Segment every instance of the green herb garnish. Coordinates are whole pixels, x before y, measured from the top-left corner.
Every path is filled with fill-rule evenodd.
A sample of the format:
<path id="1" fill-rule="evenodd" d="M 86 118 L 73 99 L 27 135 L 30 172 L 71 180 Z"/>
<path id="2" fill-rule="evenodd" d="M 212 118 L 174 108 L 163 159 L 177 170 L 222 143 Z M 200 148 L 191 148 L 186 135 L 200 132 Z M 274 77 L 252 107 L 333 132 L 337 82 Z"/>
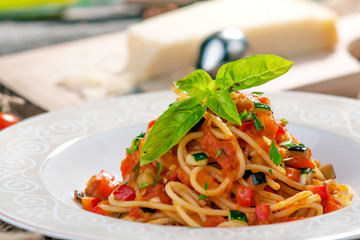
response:
<path id="1" fill-rule="evenodd" d="M 198 199 L 199 200 L 203 200 L 208 198 L 208 197 L 200 193 Z"/>
<path id="2" fill-rule="evenodd" d="M 261 108 L 266 109 L 270 111 L 271 111 L 271 109 L 268 105 L 256 102 L 254 102 L 255 109 L 256 108 Z"/>
<path id="3" fill-rule="evenodd" d="M 152 183 L 153 187 L 158 181 L 159 180 L 162 168 L 162 164 L 158 162 L 156 162 L 158 167 L 157 177 L 156 178 L 153 184 Z"/>
<path id="4" fill-rule="evenodd" d="M 132 154 L 135 151 L 139 150 L 139 148 L 140 140 L 144 138 L 145 134 L 143 131 L 142 133 L 133 139 L 132 142 L 131 148 L 126 148 L 126 150 L 128 154 Z"/>
<path id="5" fill-rule="evenodd" d="M 220 117 L 241 126 L 241 119 L 234 102 L 230 95 L 231 92 L 261 85 L 286 73 L 294 63 L 280 57 L 272 55 L 256 55 L 225 64 L 218 71 L 214 81 L 209 74 L 200 69 L 195 71 L 187 77 L 175 82 L 175 87 L 187 94 L 190 98 L 182 100 L 171 105 L 157 120 L 151 130 L 141 150 L 140 161 L 140 165 L 142 166 L 155 160 L 167 152 L 180 141 L 183 136 L 202 118 L 208 107 Z"/>
<path id="6" fill-rule="evenodd" d="M 271 175 L 273 175 L 272 169 L 270 169 L 268 170 Z"/>
<path id="7" fill-rule="evenodd" d="M 241 121 L 246 120 L 247 120 L 249 115 L 245 109 L 240 115 L 239 113 L 239 116 L 241 120 Z"/>
<path id="8" fill-rule="evenodd" d="M 222 153 L 224 153 L 224 150 L 223 149 L 219 149 L 215 157 L 216 158 Z"/>
<path id="9" fill-rule="evenodd" d="M 143 183 L 140 185 L 140 189 L 141 189 L 148 186 L 148 183 Z"/>
<path id="10" fill-rule="evenodd" d="M 283 164 L 283 159 L 278 150 L 273 141 L 271 143 L 269 154 L 270 159 L 271 159 L 276 166 L 280 166 L 278 165 Z"/>
<path id="11" fill-rule="evenodd" d="M 289 122 L 289 121 L 283 118 L 284 119 L 280 119 L 280 121 L 282 121 L 286 126 Z"/>
<path id="12" fill-rule="evenodd" d="M 262 124 L 260 120 L 256 117 L 256 115 L 254 111 L 253 111 L 250 113 L 252 118 L 253 119 L 256 130 L 259 131 L 260 131 L 262 127 L 263 128 L 265 129 L 264 125 Z"/>
<path id="13" fill-rule="evenodd" d="M 278 144 L 281 146 L 283 146 L 287 149 L 290 149 L 291 147 L 298 146 L 305 147 L 305 145 L 301 143 L 299 144 L 294 143 L 292 140 L 287 140 L 289 141 L 285 141 Z"/>
<path id="14" fill-rule="evenodd" d="M 255 92 L 251 92 L 251 94 L 262 95 L 265 93 L 263 92 L 259 92 L 253 91 Z"/>
<path id="15" fill-rule="evenodd" d="M 208 183 L 206 181 L 204 184 L 204 190 L 206 191 L 208 188 Z"/>
<path id="16" fill-rule="evenodd" d="M 309 168 L 302 168 L 301 170 L 301 174 L 307 174 L 311 172 L 315 173 L 315 171 L 313 169 Z"/>

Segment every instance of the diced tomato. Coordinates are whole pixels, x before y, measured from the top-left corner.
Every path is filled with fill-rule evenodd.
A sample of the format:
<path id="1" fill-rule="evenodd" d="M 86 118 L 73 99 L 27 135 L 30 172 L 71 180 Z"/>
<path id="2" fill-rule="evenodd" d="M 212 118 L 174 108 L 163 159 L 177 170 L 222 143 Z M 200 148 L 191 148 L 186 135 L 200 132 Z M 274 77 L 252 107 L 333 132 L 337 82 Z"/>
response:
<path id="1" fill-rule="evenodd" d="M 86 197 L 82 197 L 81 201 L 82 205 L 82 208 L 85 210 L 89 211 L 93 209 L 93 208 L 97 206 L 97 205 L 100 201 L 100 199 L 96 197 L 88 197 L 84 196 Z"/>
<path id="2" fill-rule="evenodd" d="M 101 200 L 106 200 L 111 193 L 119 184 L 115 181 L 114 180 L 114 176 L 113 176 L 109 173 L 103 170 L 101 172 L 95 175 L 90 179 L 86 185 L 85 192 L 87 196 L 96 197 L 97 197 Z"/>
<path id="3" fill-rule="evenodd" d="M 154 123 L 155 125 L 156 120 L 151 120 L 153 121 L 149 122 L 148 127 L 149 130 L 152 126 L 153 128 Z"/>
<path id="4" fill-rule="evenodd" d="M 293 218 L 288 218 L 286 221 L 288 222 L 300 220 L 304 219 L 304 217 L 291 217 Z"/>
<path id="5" fill-rule="evenodd" d="M 190 180 L 190 176 L 181 168 L 182 169 L 178 169 L 177 172 L 177 177 L 180 181 L 182 183 L 189 187 L 191 186 Z"/>
<path id="6" fill-rule="evenodd" d="M 113 192 L 114 196 L 118 199 L 124 201 L 131 201 L 135 199 L 136 195 L 135 191 L 131 188 L 125 184 L 123 184 Z"/>
<path id="7" fill-rule="evenodd" d="M 226 221 L 225 220 L 223 217 L 219 216 L 207 216 L 207 219 L 203 222 L 202 226 L 205 227 L 216 227 L 220 224 Z"/>
<path id="8" fill-rule="evenodd" d="M 322 200 L 323 207 L 325 203 L 326 204 L 330 197 L 329 191 L 328 190 L 328 186 L 326 185 L 320 185 L 316 186 L 311 186 L 306 189 L 309 190 L 313 192 L 315 194 L 319 194 Z"/>
<path id="9" fill-rule="evenodd" d="M 323 212 L 326 213 L 332 212 L 338 210 L 342 208 L 342 206 L 338 201 L 334 199 L 330 199 L 329 202 L 328 200 L 324 207 Z"/>
<path id="10" fill-rule="evenodd" d="M 138 151 L 135 151 L 131 154 L 127 154 L 125 159 L 123 161 L 122 159 L 120 170 L 121 170 L 123 179 L 127 179 L 127 177 L 131 175 L 131 172 L 133 168 L 134 168 L 136 164 L 139 160 L 139 155 Z"/>
<path id="11" fill-rule="evenodd" d="M 252 121 L 245 121 L 247 122 L 242 122 L 242 126 L 239 127 L 239 129 L 243 131 L 247 131 L 253 127 L 254 126 L 254 122 Z"/>
<path id="12" fill-rule="evenodd" d="M 144 216 L 144 212 L 140 209 L 142 208 L 136 207 L 132 207 L 129 213 L 129 217 L 136 219 L 140 218 Z"/>
<path id="13" fill-rule="evenodd" d="M 98 206 L 94 207 L 91 211 L 91 212 L 105 216 L 111 216 L 111 213 L 107 212 L 106 212 L 103 210 L 102 210 L 100 206 Z"/>
<path id="14" fill-rule="evenodd" d="M 166 193 L 164 185 L 160 183 L 157 183 L 156 185 L 148 187 L 146 192 L 142 197 L 143 200 L 147 201 L 153 198 L 158 197 L 162 203 L 171 204 L 172 201 Z"/>
<path id="15" fill-rule="evenodd" d="M 270 205 L 257 205 L 255 208 L 257 223 L 258 224 L 266 224 L 270 223 L 270 219 L 271 213 Z"/>
<path id="16" fill-rule="evenodd" d="M 238 186 L 235 193 L 236 198 L 237 202 L 240 206 L 249 207 L 251 207 L 252 197 L 252 191 L 250 187 L 240 186 Z"/>
<path id="17" fill-rule="evenodd" d="M 299 182 L 300 180 L 301 174 L 301 170 L 289 167 L 285 167 L 286 172 L 286 176 L 290 179 L 295 180 L 293 181 Z"/>
<path id="18" fill-rule="evenodd" d="M 270 185 L 266 185 L 263 190 L 266 191 L 273 193 L 275 193 L 275 191 L 270 187 L 268 186 Z"/>
<path id="19" fill-rule="evenodd" d="M 238 168 L 239 164 L 236 158 L 236 151 L 233 145 L 230 140 L 220 140 L 214 135 L 209 127 L 203 127 L 205 126 L 202 127 L 203 135 L 201 139 L 201 144 L 204 149 L 209 153 L 209 155 L 219 163 L 221 167 L 225 172 L 229 172 Z M 219 151 L 220 149 L 221 153 L 219 155 Z"/>
<path id="20" fill-rule="evenodd" d="M 284 161 L 287 166 L 300 169 L 301 168 L 309 168 L 314 169 L 315 167 L 315 165 L 310 159 L 301 157 L 293 157 L 287 161 Z"/>

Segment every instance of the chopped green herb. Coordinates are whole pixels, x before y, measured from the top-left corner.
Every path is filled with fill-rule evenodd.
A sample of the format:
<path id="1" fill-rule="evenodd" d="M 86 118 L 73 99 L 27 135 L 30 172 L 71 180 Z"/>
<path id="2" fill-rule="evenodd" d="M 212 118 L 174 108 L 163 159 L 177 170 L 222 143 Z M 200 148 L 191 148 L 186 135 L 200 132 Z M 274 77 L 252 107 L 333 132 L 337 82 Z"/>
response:
<path id="1" fill-rule="evenodd" d="M 204 186 L 205 192 L 208 188 L 208 183 L 206 182 L 205 181 Z"/>
<path id="2" fill-rule="evenodd" d="M 269 169 L 269 172 L 272 176 L 273 174 L 272 169 Z"/>
<path id="3" fill-rule="evenodd" d="M 253 119 L 256 130 L 258 131 L 262 130 L 260 129 L 262 128 L 266 129 L 265 128 L 261 122 L 256 116 L 256 115 L 254 111 L 251 112 L 252 119 Z"/>
<path id="4" fill-rule="evenodd" d="M 281 121 L 286 125 L 290 122 L 285 119 L 280 119 L 280 121 Z"/>
<path id="5" fill-rule="evenodd" d="M 145 137 L 145 133 L 144 132 L 140 132 L 142 133 L 136 137 L 132 141 L 132 143 L 131 148 L 126 148 L 126 150 L 128 154 L 132 154 L 135 151 L 139 150 L 140 140 L 144 138 Z"/>
<path id="6" fill-rule="evenodd" d="M 306 147 L 305 145 L 301 143 L 299 144 L 294 143 L 292 140 L 287 140 L 289 141 L 285 141 L 278 144 L 281 146 L 283 146 L 288 149 L 289 149 L 296 146 L 305 147 Z"/>
<path id="7" fill-rule="evenodd" d="M 240 119 L 243 120 L 247 120 L 249 115 L 245 109 L 243 112 L 239 114 Z"/>
<path id="8" fill-rule="evenodd" d="M 223 149 L 219 149 L 215 157 L 216 158 L 222 153 L 224 153 L 224 150 Z"/>
<path id="9" fill-rule="evenodd" d="M 207 159 L 209 157 L 203 152 L 199 152 L 201 153 L 196 153 L 191 155 L 194 157 L 195 161 L 199 161 Z"/>
<path id="10" fill-rule="evenodd" d="M 155 185 L 158 181 L 160 177 L 160 175 L 162 168 L 162 164 L 158 162 L 156 162 L 158 167 L 158 171 L 157 176 L 153 184 L 151 185 Z"/>
<path id="11" fill-rule="evenodd" d="M 271 111 L 271 109 L 268 105 L 256 102 L 254 102 L 255 109 L 256 108 L 261 108 L 266 109 L 270 111 Z"/>
<path id="12" fill-rule="evenodd" d="M 198 200 L 203 200 L 208 198 L 208 197 L 202 194 L 199 194 L 199 196 Z"/>
<path id="13" fill-rule="evenodd" d="M 263 92 L 259 92 L 253 91 L 255 92 L 251 92 L 251 94 L 261 95 L 265 93 Z"/>
<path id="14" fill-rule="evenodd" d="M 244 212 L 233 210 L 229 210 L 230 212 L 230 220 L 241 221 L 247 223 L 248 223 L 248 220 L 246 214 Z"/>
<path id="15" fill-rule="evenodd" d="M 140 189 L 141 189 L 148 186 L 148 183 L 143 183 L 140 185 Z"/>
<path id="16" fill-rule="evenodd" d="M 315 173 L 315 171 L 313 169 L 309 168 L 302 168 L 301 170 L 301 174 L 307 174 L 311 172 Z"/>
<path id="17" fill-rule="evenodd" d="M 269 154 L 270 159 L 271 159 L 276 166 L 280 166 L 278 165 L 283 164 L 283 159 L 278 150 L 273 141 L 271 143 Z"/>

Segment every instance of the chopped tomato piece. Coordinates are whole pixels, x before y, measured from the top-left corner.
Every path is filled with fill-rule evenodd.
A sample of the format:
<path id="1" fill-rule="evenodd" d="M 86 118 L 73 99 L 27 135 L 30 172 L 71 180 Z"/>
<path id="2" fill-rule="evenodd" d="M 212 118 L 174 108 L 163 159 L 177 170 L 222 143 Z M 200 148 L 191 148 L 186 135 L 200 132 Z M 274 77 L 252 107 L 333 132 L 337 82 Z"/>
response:
<path id="1" fill-rule="evenodd" d="M 105 216 L 111 216 L 111 213 L 107 212 L 103 210 L 102 209 L 99 205 L 95 207 L 91 210 L 91 212 Z"/>
<path id="2" fill-rule="evenodd" d="M 325 205 L 323 211 L 325 212 L 323 213 L 328 213 L 334 211 L 335 211 L 342 208 L 342 206 L 338 201 L 334 199 L 330 199 Z"/>
<path id="3" fill-rule="evenodd" d="M 113 192 L 114 196 L 120 200 L 125 201 L 131 201 L 135 199 L 136 195 L 135 191 L 130 187 L 125 184 L 123 184 Z"/>
<path id="4" fill-rule="evenodd" d="M 323 206 L 329 200 L 330 196 L 328 189 L 328 185 L 320 185 L 316 186 L 311 186 L 306 189 L 309 190 L 313 192 L 315 194 L 319 194 L 322 200 L 322 201 Z"/>
<path id="5" fill-rule="evenodd" d="M 129 217 L 136 219 L 140 218 L 144 216 L 144 212 L 140 209 L 142 208 L 136 207 L 132 207 L 129 213 Z"/>
<path id="6" fill-rule="evenodd" d="M 238 186 L 236 190 L 235 196 L 236 196 L 237 203 L 242 206 L 247 207 L 251 207 L 252 197 L 252 191 L 250 187 L 240 186 Z"/>
<path id="7" fill-rule="evenodd" d="M 98 206 L 97 205 L 100 201 L 100 199 L 96 197 L 82 197 L 81 201 L 82 205 L 82 207 L 84 210 L 91 211 L 94 207 Z"/>
<path id="8" fill-rule="evenodd" d="M 153 128 L 154 123 L 155 125 L 156 120 L 151 120 L 153 121 L 149 122 L 148 127 L 149 130 L 152 126 Z"/>
<path id="9" fill-rule="evenodd" d="M 270 187 L 268 186 L 270 185 L 266 185 L 263 190 L 266 191 L 273 193 L 275 193 L 275 191 Z"/>
<path id="10" fill-rule="evenodd" d="M 286 172 L 286 176 L 290 179 L 295 180 L 293 181 L 299 182 L 300 180 L 301 174 L 301 170 L 289 167 L 285 167 Z"/>
<path id="11" fill-rule="evenodd" d="M 204 227 L 216 227 L 220 224 L 226 221 L 225 220 L 223 217 L 219 216 L 207 216 L 206 222 L 205 220 L 202 225 Z"/>
<path id="12" fill-rule="evenodd" d="M 137 151 L 135 151 L 131 154 L 129 154 L 127 153 L 126 157 L 121 163 L 120 171 L 121 169 L 123 179 L 125 179 L 131 175 L 132 170 L 135 166 L 136 164 L 139 160 L 139 155 Z"/>
<path id="13" fill-rule="evenodd" d="M 270 205 L 257 205 L 255 209 L 256 214 L 257 224 L 266 224 L 270 223 L 270 219 L 271 213 Z"/>
<path id="14" fill-rule="evenodd" d="M 243 131 L 247 131 L 253 127 L 254 126 L 254 122 L 252 121 L 245 121 L 247 122 L 242 122 L 242 126 L 239 127 L 239 129 Z"/>
<path id="15" fill-rule="evenodd" d="M 171 204 L 172 200 L 168 196 L 166 193 L 164 185 L 160 183 L 157 183 L 156 185 L 148 187 L 147 191 L 146 192 L 142 197 L 143 200 L 147 201 L 153 198 L 159 197 L 159 198 L 162 203 Z"/>
<path id="16" fill-rule="evenodd" d="M 114 176 L 113 176 L 109 173 L 103 170 L 101 172 L 95 175 L 90 179 L 86 185 L 85 192 L 87 196 L 96 197 L 97 197 L 101 200 L 106 200 L 111 193 L 119 184 L 115 181 L 114 180 Z"/>
<path id="17" fill-rule="evenodd" d="M 315 165 L 310 159 L 301 157 L 293 157 L 288 160 L 289 161 L 284 161 L 287 166 L 300 169 L 301 168 L 309 168 L 314 169 L 315 167 Z"/>
<path id="18" fill-rule="evenodd" d="M 209 127 L 204 127 L 203 125 L 202 129 L 203 135 L 201 139 L 201 144 L 204 149 L 208 152 L 210 157 L 211 157 L 215 160 L 220 164 L 222 169 L 226 172 L 230 172 L 238 168 L 239 164 L 236 158 L 236 151 L 230 139 L 224 140 L 220 140 L 214 135 Z"/>

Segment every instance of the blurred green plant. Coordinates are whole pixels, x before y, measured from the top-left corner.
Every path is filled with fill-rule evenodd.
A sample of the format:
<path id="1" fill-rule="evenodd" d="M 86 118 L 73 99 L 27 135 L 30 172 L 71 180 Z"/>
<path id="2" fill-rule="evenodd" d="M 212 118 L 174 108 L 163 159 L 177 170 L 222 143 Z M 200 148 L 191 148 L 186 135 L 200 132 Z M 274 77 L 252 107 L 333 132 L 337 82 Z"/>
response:
<path id="1" fill-rule="evenodd" d="M 22 20 L 44 18 L 53 18 L 60 17 L 63 11 L 67 8 L 78 2 L 80 0 L 9 0 L 11 1 L 4 0 L 0 0 L 0 19 L 18 19 Z"/>

